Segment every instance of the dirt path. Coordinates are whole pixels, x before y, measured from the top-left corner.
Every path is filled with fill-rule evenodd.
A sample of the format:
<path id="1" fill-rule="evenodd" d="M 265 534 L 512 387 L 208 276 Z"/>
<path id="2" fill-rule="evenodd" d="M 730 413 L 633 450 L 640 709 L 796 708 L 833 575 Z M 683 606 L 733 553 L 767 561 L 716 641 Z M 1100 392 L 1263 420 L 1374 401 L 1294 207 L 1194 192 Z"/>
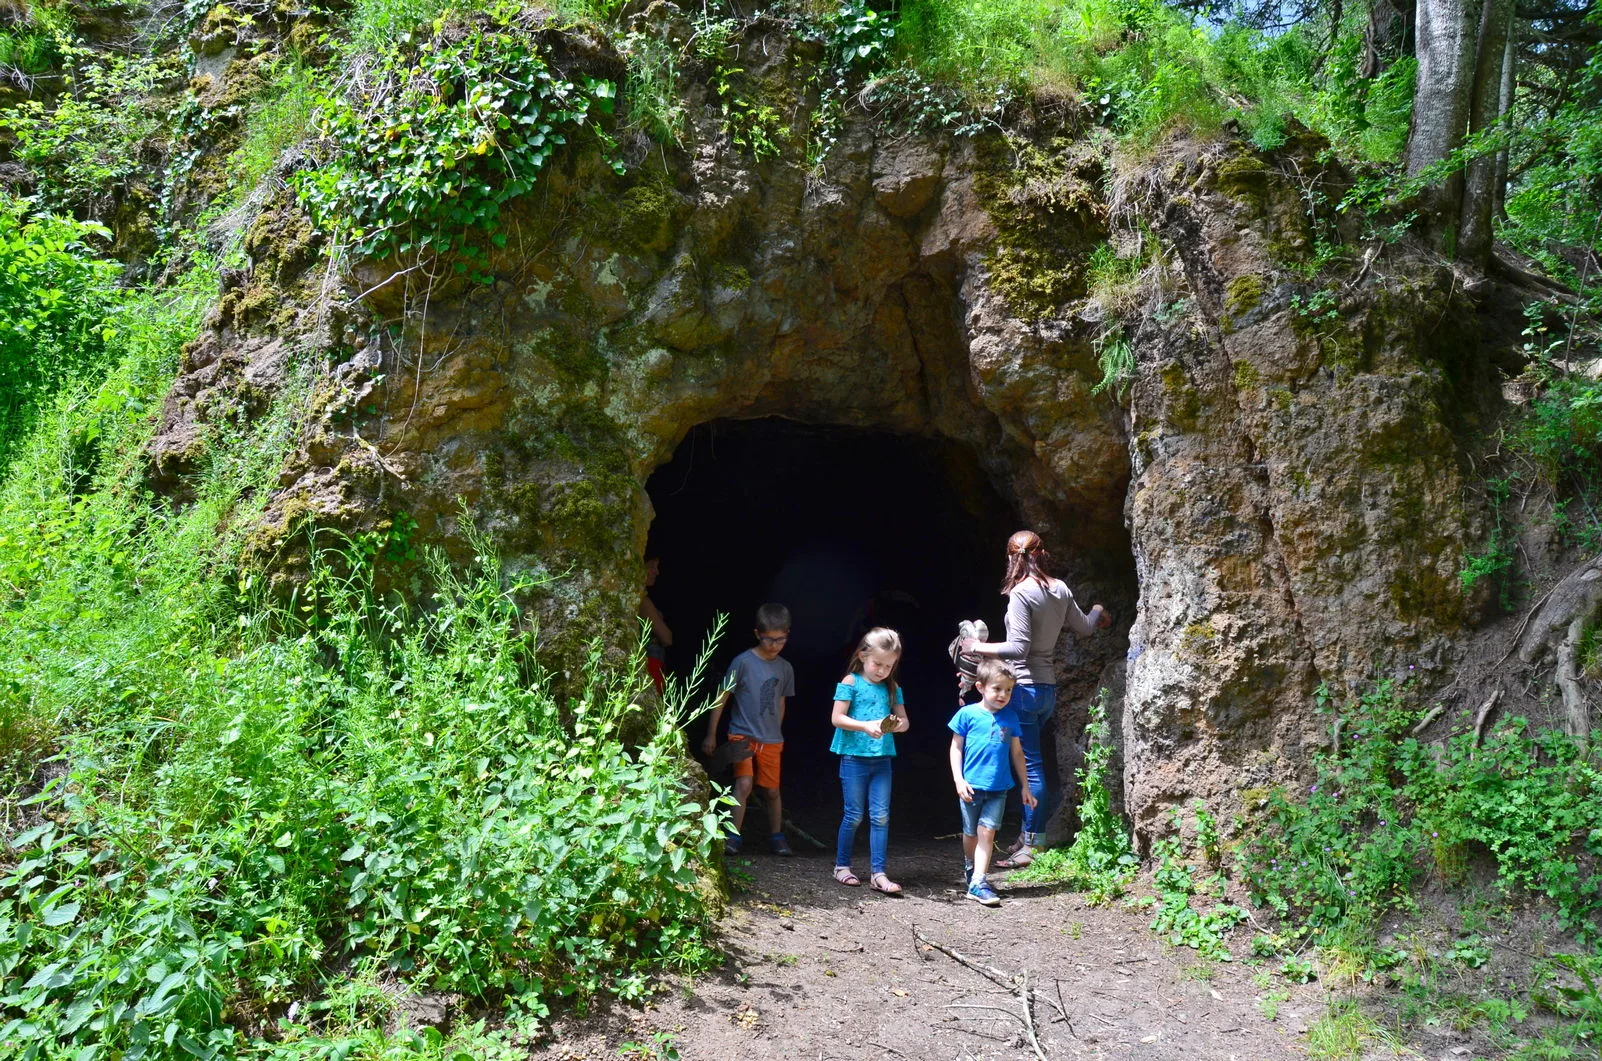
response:
<path id="1" fill-rule="evenodd" d="M 1037 1003 L 1034 1014 L 1041 1049 L 1047 1058 L 1217 1059 L 1221 1061 L 1268 1061 L 1305 1056 L 1303 1031 L 1325 1008 L 1319 987 L 1294 988 L 1272 1023 L 1260 1012 L 1251 968 L 1208 962 L 1157 941 L 1137 911 L 1089 908 L 1076 894 L 1042 889 L 1008 891 L 1000 909 L 986 909 L 964 898 L 956 841 L 897 844 L 891 867 L 907 894 L 896 900 L 833 882 L 830 855 L 805 853 L 787 861 L 760 854 L 740 861 L 753 880 L 735 899 L 724 928 L 729 963 L 716 973 L 683 983 L 643 1011 L 615 1005 L 582 1021 L 566 1019 L 540 1057 L 595 1060 L 654 1056 L 619 1052 L 626 1042 L 650 1044 L 653 1033 L 668 1033 L 684 1061 L 877 1058 L 1008 1059 L 1035 1057 L 1026 1039 L 1017 996 L 946 956 L 916 944 L 913 929 L 1009 974 L 1026 969 L 1048 1000 L 1060 997 L 1067 1021 L 1048 1003 Z"/>

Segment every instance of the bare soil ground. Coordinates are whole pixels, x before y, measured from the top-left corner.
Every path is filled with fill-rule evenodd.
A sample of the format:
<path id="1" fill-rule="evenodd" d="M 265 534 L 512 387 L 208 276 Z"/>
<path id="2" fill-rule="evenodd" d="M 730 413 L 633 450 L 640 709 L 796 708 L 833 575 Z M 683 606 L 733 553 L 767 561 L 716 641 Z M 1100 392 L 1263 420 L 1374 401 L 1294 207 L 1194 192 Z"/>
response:
<path id="1" fill-rule="evenodd" d="M 1327 1007 L 1320 985 L 1293 986 L 1272 1023 L 1260 1012 L 1250 967 L 1201 961 L 1188 949 L 1165 946 L 1147 928 L 1148 917 L 1121 907 L 1092 909 L 1075 893 L 1044 888 L 1005 888 L 1003 906 L 989 910 L 967 899 L 960 885 L 960 849 L 955 839 L 894 844 L 891 873 L 907 890 L 902 898 L 889 897 L 832 881 L 830 854 L 803 852 L 788 860 L 760 854 L 736 861 L 753 879 L 735 898 L 723 928 L 729 963 L 713 974 L 680 982 L 645 1010 L 616 1006 L 560 1021 L 535 1056 L 570 1061 L 662 1056 L 628 1051 L 626 1043 L 651 1045 L 653 1033 L 668 1033 L 684 1061 L 871 1058 L 1018 1059 L 1037 1057 L 1027 1039 L 1018 994 L 914 939 L 914 929 L 976 961 L 1011 974 L 1026 972 L 1043 997 L 1032 1010 L 1041 1053 L 1047 1058 L 1217 1059 L 1221 1061 L 1265 1061 L 1305 1057 L 1305 1031 Z"/>

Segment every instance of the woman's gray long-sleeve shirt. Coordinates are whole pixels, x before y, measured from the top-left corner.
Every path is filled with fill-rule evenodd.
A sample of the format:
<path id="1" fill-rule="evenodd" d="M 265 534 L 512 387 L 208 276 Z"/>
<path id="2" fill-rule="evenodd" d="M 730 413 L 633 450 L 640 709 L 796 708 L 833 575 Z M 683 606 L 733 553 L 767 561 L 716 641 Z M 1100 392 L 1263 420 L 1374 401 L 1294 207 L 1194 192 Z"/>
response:
<path id="1" fill-rule="evenodd" d="M 1010 661 L 1020 684 L 1056 685 L 1054 658 L 1056 645 L 1065 624 L 1078 634 L 1087 635 L 1093 632 L 1094 624 L 1078 606 L 1067 587 L 1061 580 L 1053 579 L 1044 586 L 1032 577 L 1021 582 L 1011 591 L 1005 621 L 1006 641 L 977 645 L 978 653 Z"/>

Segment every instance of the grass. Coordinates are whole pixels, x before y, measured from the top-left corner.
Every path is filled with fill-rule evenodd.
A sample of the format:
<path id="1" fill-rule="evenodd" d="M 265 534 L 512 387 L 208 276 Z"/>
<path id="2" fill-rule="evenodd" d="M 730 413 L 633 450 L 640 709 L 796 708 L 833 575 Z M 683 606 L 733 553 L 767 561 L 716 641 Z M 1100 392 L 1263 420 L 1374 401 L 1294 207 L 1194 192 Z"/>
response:
<path id="1" fill-rule="evenodd" d="M 267 87 L 256 99 L 246 119 L 244 137 L 228 167 L 236 188 L 246 195 L 272 170 L 286 150 L 302 141 L 311 133 L 318 99 L 317 73 L 295 54 L 278 58 L 267 80 Z"/>
<path id="2" fill-rule="evenodd" d="M 1309 1027 L 1307 1047 L 1308 1055 L 1313 1061 L 1362 1061 L 1371 1046 L 1394 1047 L 1394 1040 L 1353 1001 L 1332 1001 L 1326 1013 Z"/>

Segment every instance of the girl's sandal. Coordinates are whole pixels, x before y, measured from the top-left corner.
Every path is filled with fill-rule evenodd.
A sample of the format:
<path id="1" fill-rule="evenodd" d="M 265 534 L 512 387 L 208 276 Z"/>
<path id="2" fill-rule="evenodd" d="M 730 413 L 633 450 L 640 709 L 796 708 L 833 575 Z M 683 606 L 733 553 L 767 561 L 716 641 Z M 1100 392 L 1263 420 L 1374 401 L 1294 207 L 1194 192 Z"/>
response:
<path id="1" fill-rule="evenodd" d="M 885 874 L 881 872 L 872 874 L 870 885 L 873 890 L 891 896 L 898 896 L 903 893 L 903 889 L 900 885 L 893 881 Z"/>
<path id="2" fill-rule="evenodd" d="M 860 885 L 860 881 L 848 866 L 836 866 L 834 869 L 834 879 L 839 883 L 846 886 L 855 887 Z"/>

